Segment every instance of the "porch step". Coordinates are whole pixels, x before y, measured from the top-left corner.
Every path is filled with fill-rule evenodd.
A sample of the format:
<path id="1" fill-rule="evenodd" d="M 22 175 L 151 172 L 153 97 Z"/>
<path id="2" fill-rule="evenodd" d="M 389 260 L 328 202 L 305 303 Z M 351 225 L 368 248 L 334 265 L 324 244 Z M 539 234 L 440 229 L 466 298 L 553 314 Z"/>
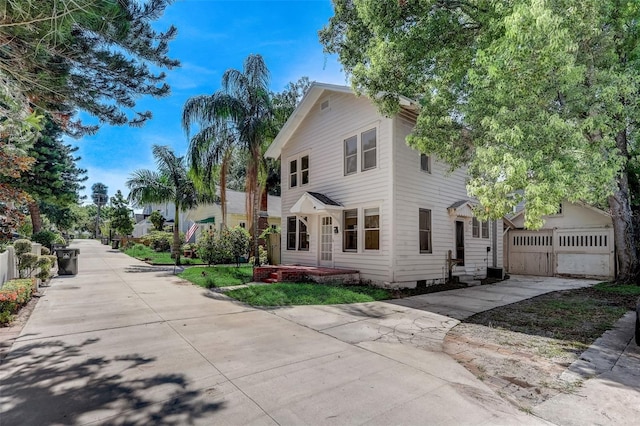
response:
<path id="1" fill-rule="evenodd" d="M 276 279 L 277 281 L 278 277 L 278 273 L 276 272 L 272 272 L 274 273 L 270 273 L 269 276 L 270 279 Z"/>
<path id="2" fill-rule="evenodd" d="M 458 276 L 459 282 L 469 285 L 467 286 L 474 286 L 481 285 L 481 280 L 477 278 L 472 275 L 460 275 Z"/>
<path id="3" fill-rule="evenodd" d="M 278 282 L 277 278 L 266 278 L 262 280 L 262 282 L 271 284 L 272 283 L 276 283 Z"/>

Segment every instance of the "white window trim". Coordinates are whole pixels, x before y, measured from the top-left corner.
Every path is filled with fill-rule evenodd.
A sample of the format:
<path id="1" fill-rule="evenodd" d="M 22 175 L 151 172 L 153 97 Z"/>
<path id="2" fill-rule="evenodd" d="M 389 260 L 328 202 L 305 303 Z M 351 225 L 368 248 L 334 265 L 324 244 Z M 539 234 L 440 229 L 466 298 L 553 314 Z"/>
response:
<path id="1" fill-rule="evenodd" d="M 311 244 L 310 238 L 308 218 L 305 219 L 305 216 L 286 216 L 286 230 L 284 233 L 286 236 L 285 245 L 285 249 L 292 252 L 297 251 L 301 251 L 306 252 L 310 251 Z M 295 248 L 289 248 L 289 218 L 292 218 L 295 217 L 295 230 L 293 233 L 295 236 Z M 306 226 L 307 242 L 307 248 L 300 248 L 300 223 L 302 223 Z"/>
<path id="2" fill-rule="evenodd" d="M 376 120 L 342 135 L 340 139 L 341 143 L 343 176 L 345 177 L 358 175 L 362 173 L 380 169 L 380 159 L 381 139 L 380 134 L 381 130 L 382 120 Z M 369 169 L 363 170 L 362 133 L 375 129 L 376 135 L 376 166 Z M 356 171 L 347 174 L 346 165 L 346 160 L 345 141 L 354 136 L 356 137 L 356 145 L 357 149 L 356 156 Z"/>
<path id="3" fill-rule="evenodd" d="M 420 254 L 434 254 L 433 243 L 433 208 L 427 208 L 419 207 L 418 212 L 418 250 Z M 429 250 L 422 250 L 420 244 L 420 234 L 422 230 L 420 223 L 420 215 L 421 211 L 429 211 L 429 227 L 428 231 L 429 239 Z"/>
<path id="4" fill-rule="evenodd" d="M 288 157 L 287 162 L 287 187 L 290 189 L 305 187 L 309 185 L 311 181 L 311 156 L 310 154 L 311 150 L 307 150 L 299 153 L 295 155 Z M 301 159 L 306 156 L 310 157 L 309 158 L 308 178 L 308 182 L 304 184 L 302 182 L 302 164 Z M 296 161 L 296 167 L 297 185 L 293 187 L 291 185 L 291 162 Z"/>
<path id="5" fill-rule="evenodd" d="M 363 207 L 362 210 L 362 248 L 364 252 L 380 252 L 382 233 L 381 220 L 382 216 L 381 213 L 381 209 L 378 205 L 374 207 Z M 378 229 L 378 249 L 366 249 L 366 233 L 367 229 L 373 230 Z M 372 210 L 377 208 L 378 212 L 378 228 L 365 228 L 366 213 L 365 215 L 366 210 Z"/>
<path id="6" fill-rule="evenodd" d="M 359 138 L 360 156 L 361 157 L 360 172 L 364 172 L 377 169 L 379 161 L 378 162 L 379 142 L 379 132 L 378 127 L 374 127 L 363 131 L 359 133 L 358 138 Z M 363 144 L 363 137 L 362 139 L 363 134 L 373 130 L 374 131 L 375 137 L 375 159 L 376 159 L 374 167 L 365 168 L 364 160 L 365 156 L 365 150 Z M 370 149 L 366 151 L 368 153 L 374 149 Z"/>
<path id="7" fill-rule="evenodd" d="M 344 242 L 345 237 L 344 234 L 345 230 L 344 217 L 344 212 L 341 217 L 342 239 L 341 248 L 343 253 L 350 254 L 382 254 L 383 248 L 383 213 L 382 202 L 375 204 L 369 204 L 356 206 L 345 207 L 344 211 L 356 210 L 357 224 L 356 230 L 357 234 L 356 242 L 357 246 L 357 250 L 345 249 Z M 365 249 L 365 210 L 369 209 L 377 209 L 379 218 L 379 227 L 377 228 L 379 231 L 379 249 Z"/>

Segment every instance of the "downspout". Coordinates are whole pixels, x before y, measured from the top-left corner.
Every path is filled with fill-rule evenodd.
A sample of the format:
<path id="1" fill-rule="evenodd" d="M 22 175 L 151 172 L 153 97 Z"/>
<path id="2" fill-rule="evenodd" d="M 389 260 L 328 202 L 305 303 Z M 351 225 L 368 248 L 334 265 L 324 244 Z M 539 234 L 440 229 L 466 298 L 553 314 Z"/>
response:
<path id="1" fill-rule="evenodd" d="M 391 150 L 389 171 L 390 175 L 389 183 L 390 181 L 390 225 L 391 223 L 390 234 L 389 263 L 389 275 L 390 283 L 394 283 L 396 280 L 396 244 L 397 240 L 396 235 L 396 223 L 395 219 L 396 215 L 396 178 L 395 174 L 396 154 L 396 141 L 395 139 L 397 131 L 396 130 L 397 116 L 390 118 L 390 130 Z"/>
<path id="2" fill-rule="evenodd" d="M 497 236 L 498 232 L 497 231 L 499 221 L 495 219 L 492 234 L 492 252 L 493 250 L 492 259 L 492 265 L 494 268 L 497 267 L 497 246 L 498 248 L 497 240 Z"/>

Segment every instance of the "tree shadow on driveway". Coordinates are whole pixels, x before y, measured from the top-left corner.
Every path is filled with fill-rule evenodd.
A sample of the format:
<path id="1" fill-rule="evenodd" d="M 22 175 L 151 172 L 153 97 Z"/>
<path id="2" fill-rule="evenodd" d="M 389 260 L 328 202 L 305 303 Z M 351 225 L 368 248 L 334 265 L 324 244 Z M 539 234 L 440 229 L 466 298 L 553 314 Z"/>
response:
<path id="1" fill-rule="evenodd" d="M 3 424 L 82 424 L 97 421 L 102 423 L 167 425 L 190 424 L 197 419 L 224 408 L 224 402 L 207 402 L 203 399 L 211 390 L 189 390 L 189 382 L 182 374 L 145 374 L 145 370 L 152 370 L 155 358 L 132 354 L 111 357 L 86 355 L 85 347 L 97 343 L 99 339 L 89 339 L 75 346 L 61 341 L 49 341 L 26 344 L 13 350 L 2 363 L 2 372 L 0 378 L 0 416 Z"/>

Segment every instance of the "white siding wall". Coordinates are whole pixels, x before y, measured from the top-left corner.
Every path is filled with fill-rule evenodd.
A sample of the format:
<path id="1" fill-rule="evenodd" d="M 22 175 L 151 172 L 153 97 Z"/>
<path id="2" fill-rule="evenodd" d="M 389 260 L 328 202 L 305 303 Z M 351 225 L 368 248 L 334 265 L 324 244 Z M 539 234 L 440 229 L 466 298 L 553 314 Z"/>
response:
<path id="1" fill-rule="evenodd" d="M 562 203 L 562 214 L 544 217 L 545 223 L 541 229 L 550 229 L 557 228 L 561 229 L 582 228 L 597 228 L 607 226 L 612 226 L 612 219 L 607 216 L 582 205 L 566 201 Z M 512 221 L 517 228 L 524 228 L 524 214 L 521 214 Z"/>
<path id="2" fill-rule="evenodd" d="M 395 121 L 395 153 L 394 204 L 396 221 L 395 230 L 397 245 L 393 262 L 395 274 L 392 280 L 404 286 L 414 286 L 418 280 L 425 280 L 429 283 L 442 280 L 447 274 L 447 254 L 450 249 L 455 257 L 455 220 L 464 222 L 465 238 L 465 267 L 457 267 L 455 272 L 473 274 L 478 267 L 484 276 L 487 264 L 493 267 L 493 254 L 487 251 L 487 246 L 493 250 L 492 237 L 493 233 L 490 228 L 489 238 L 473 238 L 471 218 L 465 217 L 452 217 L 447 209 L 450 205 L 459 200 L 469 199 L 466 189 L 466 172 L 462 168 L 449 173 L 449 165 L 430 158 L 431 172 L 427 173 L 420 169 L 420 153 L 406 145 L 406 136 L 412 131 L 413 123 L 399 116 Z M 432 254 L 420 253 L 418 221 L 420 208 L 431 210 L 432 240 Z M 502 266 L 502 222 L 498 220 L 498 266 Z M 494 221 L 490 226 L 496 226 Z"/>
<path id="3" fill-rule="evenodd" d="M 390 254 L 391 205 L 389 192 L 391 143 L 391 120 L 381 116 L 367 98 L 357 98 L 352 95 L 335 92 L 322 96 L 283 149 L 281 155 L 282 166 L 281 179 L 282 189 L 282 263 L 289 264 L 318 265 L 318 239 L 319 229 L 318 216 L 308 216 L 310 244 L 310 251 L 297 251 L 287 250 L 286 231 L 287 218 L 294 203 L 307 191 L 320 192 L 343 204 L 346 209 L 358 208 L 359 213 L 359 253 L 342 252 L 342 216 L 334 220 L 333 225 L 339 227 L 340 233 L 334 235 L 334 268 L 354 268 L 360 271 L 362 279 L 383 282 L 390 282 Z M 377 127 L 377 168 L 362 172 L 359 161 L 357 173 L 344 177 L 343 140 L 359 133 Z M 380 211 L 380 251 L 363 251 L 363 208 L 378 207 Z M 289 189 L 289 159 L 307 152 L 309 156 L 309 185 Z M 330 109 L 320 112 L 320 104 L 328 99 Z M 360 162 L 362 151 L 358 140 L 358 156 Z"/>

